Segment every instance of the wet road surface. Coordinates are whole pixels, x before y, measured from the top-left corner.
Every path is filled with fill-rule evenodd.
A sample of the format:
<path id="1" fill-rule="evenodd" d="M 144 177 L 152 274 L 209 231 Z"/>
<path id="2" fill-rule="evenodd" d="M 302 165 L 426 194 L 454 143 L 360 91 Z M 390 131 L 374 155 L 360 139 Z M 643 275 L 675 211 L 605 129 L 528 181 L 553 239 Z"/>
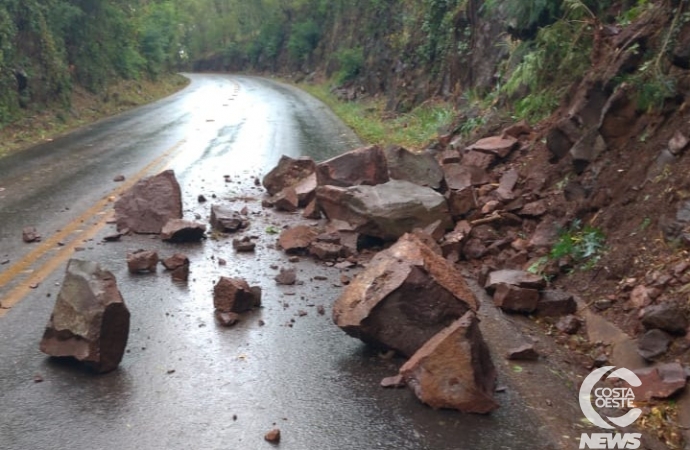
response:
<path id="1" fill-rule="evenodd" d="M 500 381 L 509 388 L 497 397 L 502 407 L 489 417 L 432 410 L 420 404 L 408 390 L 381 390 L 379 379 L 395 374 L 404 361 L 382 357 L 337 329 L 330 320 L 330 307 L 341 291 L 339 270 L 304 259 L 295 265 L 274 247 L 276 236 L 265 231 L 293 224 L 299 217 L 261 209 L 261 192 L 252 181 L 273 166 L 281 154 L 309 154 L 319 160 L 358 145 L 357 139 L 324 106 L 294 88 L 263 79 L 221 75 L 193 75 L 190 87 L 167 99 L 89 127 L 0 161 L 0 263 L 0 300 L 5 308 L 0 319 L 0 449 L 271 449 L 262 436 L 274 426 L 283 430 L 282 449 L 549 449 L 533 411 L 524 404 L 506 377 Z M 96 377 L 76 365 L 47 359 L 37 346 L 49 316 L 69 257 L 95 260 L 113 273 L 133 317 L 128 348 L 119 370 Z M 129 181 L 164 168 L 174 168 L 182 187 L 185 216 L 208 218 L 210 203 L 230 203 L 238 210 L 247 205 L 252 223 L 246 234 L 259 236 L 256 254 L 234 254 L 230 239 L 213 237 L 198 245 L 172 245 L 147 236 L 125 236 L 120 243 L 100 242 L 114 227 L 105 223 L 114 196 L 121 187 L 111 179 L 123 173 Z M 263 288 L 263 308 L 244 316 L 236 328 L 219 328 L 213 319 L 212 288 L 220 275 L 239 276 Z M 155 274 L 134 276 L 126 273 L 125 254 L 138 248 L 157 249 L 163 258 L 181 250 L 190 257 L 192 274 L 188 285 L 175 284 L 162 268 Z M 297 266 L 300 284 L 291 287 L 275 286 L 275 267 Z M 44 238 L 41 244 L 21 243 L 21 227 L 35 224 Z M 200 193 L 214 200 L 202 205 L 195 200 Z M 325 306 L 326 315 L 317 314 L 318 305 Z M 221 267 L 217 258 L 229 261 Z"/>

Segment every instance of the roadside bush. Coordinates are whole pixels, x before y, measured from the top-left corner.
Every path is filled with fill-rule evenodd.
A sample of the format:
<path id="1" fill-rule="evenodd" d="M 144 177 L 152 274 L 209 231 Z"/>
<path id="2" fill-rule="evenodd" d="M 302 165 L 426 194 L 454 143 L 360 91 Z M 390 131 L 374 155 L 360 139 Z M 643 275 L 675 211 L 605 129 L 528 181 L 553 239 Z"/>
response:
<path id="1" fill-rule="evenodd" d="M 363 50 L 360 46 L 355 48 L 341 49 L 336 55 L 340 68 L 336 74 L 336 83 L 341 85 L 356 78 L 361 72 L 364 66 L 364 59 Z"/>
<path id="2" fill-rule="evenodd" d="M 291 33 L 287 45 L 289 54 L 292 59 L 299 62 L 306 60 L 311 54 L 318 44 L 321 34 L 319 26 L 315 21 L 310 19 L 306 21 L 297 23 L 292 26 Z"/>

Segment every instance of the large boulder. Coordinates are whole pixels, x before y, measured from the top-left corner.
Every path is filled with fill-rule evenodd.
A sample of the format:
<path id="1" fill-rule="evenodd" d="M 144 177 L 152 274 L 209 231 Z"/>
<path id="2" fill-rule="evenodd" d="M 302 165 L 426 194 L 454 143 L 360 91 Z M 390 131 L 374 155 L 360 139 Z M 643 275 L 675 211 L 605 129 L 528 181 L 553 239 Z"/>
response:
<path id="1" fill-rule="evenodd" d="M 40 351 L 55 357 L 70 357 L 82 362 L 100 374 L 116 369 L 122 359 L 128 339 L 130 323 L 130 314 L 118 289 L 115 277 L 111 272 L 101 269 L 98 263 L 74 259 L 69 261 L 64 279 L 51 316 L 40 344 Z"/>
<path id="2" fill-rule="evenodd" d="M 383 150 L 378 146 L 370 146 L 353 150 L 340 155 L 318 164 L 316 168 L 317 182 L 319 186 L 330 185 L 344 187 L 359 185 L 376 185 L 387 182 L 389 179 L 387 162 Z"/>
<path id="3" fill-rule="evenodd" d="M 440 189 L 444 176 L 443 170 L 432 154 L 428 153 L 414 153 L 402 147 L 396 146 L 389 146 L 385 151 L 389 174 L 391 179 L 409 181 L 419 185 L 429 187 L 433 189 Z"/>
<path id="4" fill-rule="evenodd" d="M 435 409 L 443 408 L 456 409 L 463 412 L 486 414 L 499 407 L 493 396 L 497 374 L 487 346 L 481 334 L 476 315 L 470 310 L 462 317 L 433 337 L 404 364 L 400 371 L 407 385 L 411 387 L 420 400 Z"/>
<path id="5" fill-rule="evenodd" d="M 462 276 L 453 265 L 421 242 L 416 236 L 408 234 L 404 236 L 393 246 L 375 256 L 364 271 L 357 275 L 335 303 L 333 309 L 334 322 L 348 334 L 376 346 L 392 349 L 409 357 L 433 336 L 462 316 L 468 311 L 477 309 L 477 300 L 466 284 Z"/>
<path id="6" fill-rule="evenodd" d="M 182 201 L 180 187 L 173 170 L 166 170 L 160 174 L 140 180 L 120 197 L 116 202 L 114 206 L 117 228 L 119 230 L 129 230 L 136 233 L 147 234 L 158 234 L 166 223 L 171 219 L 182 219 Z"/>
<path id="7" fill-rule="evenodd" d="M 328 186 L 320 186 L 317 190 L 317 200 L 327 218 L 332 221 L 342 221 L 351 225 L 353 230 L 362 234 L 381 238 L 385 240 L 394 240 L 416 228 L 424 228 L 440 220 L 443 227 L 448 230 L 452 225 L 447 203 L 443 196 L 431 189 L 406 181 L 392 180 L 386 183 L 375 186 L 355 186 L 347 188 Z"/>
<path id="8" fill-rule="evenodd" d="M 262 183 L 270 195 L 276 195 L 285 188 L 293 186 L 313 174 L 317 165 L 311 158 L 303 157 L 296 159 L 283 155 L 279 161 L 277 166 L 264 177 Z"/>

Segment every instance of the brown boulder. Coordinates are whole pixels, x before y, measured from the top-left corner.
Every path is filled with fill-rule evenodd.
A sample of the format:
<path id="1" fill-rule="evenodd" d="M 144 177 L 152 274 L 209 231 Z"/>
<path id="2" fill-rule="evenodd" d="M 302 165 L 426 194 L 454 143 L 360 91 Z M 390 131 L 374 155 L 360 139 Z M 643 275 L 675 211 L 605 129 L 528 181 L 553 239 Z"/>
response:
<path id="1" fill-rule="evenodd" d="M 216 230 L 223 232 L 235 232 L 248 226 L 248 221 L 241 214 L 227 206 L 217 205 L 213 205 L 211 208 L 210 224 Z"/>
<path id="2" fill-rule="evenodd" d="M 389 181 L 387 161 L 383 150 L 378 146 L 370 146 L 353 150 L 325 161 L 316 166 L 317 182 L 318 186 L 330 185 L 344 187 L 360 185 L 377 185 Z"/>
<path id="3" fill-rule="evenodd" d="M 170 219 L 164 226 L 161 231 L 161 240 L 177 243 L 192 242 L 197 242 L 201 240 L 205 237 L 206 225 L 198 222 L 181 219 Z"/>
<path id="4" fill-rule="evenodd" d="M 295 159 L 282 155 L 276 167 L 267 174 L 263 179 L 263 185 L 270 195 L 275 195 L 287 187 L 293 186 L 308 177 L 315 172 L 316 164 L 311 158 L 303 157 Z"/>
<path id="5" fill-rule="evenodd" d="M 189 264 L 189 260 L 187 256 L 181 253 L 177 253 L 161 261 L 162 265 L 168 270 L 172 271 L 181 267 Z"/>
<path id="6" fill-rule="evenodd" d="M 539 299 L 539 290 L 533 289 L 523 288 L 508 284 L 500 283 L 495 288 L 493 298 L 495 305 L 505 311 L 512 312 L 525 312 L 529 313 L 535 311 L 537 307 Z"/>
<path id="7" fill-rule="evenodd" d="M 478 207 L 477 200 L 474 187 L 469 186 L 461 190 L 449 190 L 445 195 L 449 207 L 449 211 L 453 218 L 457 218 L 465 216 Z"/>
<path id="8" fill-rule="evenodd" d="M 224 312 L 243 313 L 261 305 L 260 287 L 250 287 L 245 280 L 225 277 L 221 277 L 214 287 L 214 306 L 217 311 Z"/>
<path id="9" fill-rule="evenodd" d="M 472 186 L 479 186 L 491 182 L 485 170 L 479 167 L 456 164 L 445 164 L 443 168 L 447 185 L 449 189 L 459 191 L 463 190 Z"/>
<path id="10" fill-rule="evenodd" d="M 288 187 L 284 189 L 274 197 L 273 202 L 274 205 L 277 210 L 289 212 L 296 212 L 299 206 L 299 201 L 297 193 L 294 187 Z"/>
<path id="11" fill-rule="evenodd" d="M 309 202 L 305 208 L 302 215 L 304 218 L 317 220 L 321 218 L 321 211 L 315 198 Z"/>
<path id="12" fill-rule="evenodd" d="M 40 351 L 54 357 L 71 357 L 86 364 L 97 372 L 102 373 L 116 369 L 122 359 L 128 339 L 130 320 L 130 314 L 118 289 L 115 277 L 111 272 L 102 270 L 98 263 L 73 259 L 69 261 L 64 279 L 51 316 L 40 344 Z"/>
<path id="13" fill-rule="evenodd" d="M 481 139 L 474 144 L 468 147 L 468 150 L 476 150 L 484 153 L 488 153 L 503 158 L 507 157 L 516 147 L 519 141 L 515 138 L 510 136 L 493 136 Z"/>
<path id="14" fill-rule="evenodd" d="M 158 234 L 166 223 L 171 219 L 182 219 L 182 201 L 180 187 L 173 170 L 167 170 L 159 174 L 141 180 L 123 194 L 116 202 L 114 206 L 116 216 L 117 230 L 127 229 L 135 233 L 148 234 Z"/>
<path id="15" fill-rule="evenodd" d="M 429 339 L 468 311 L 477 309 L 477 301 L 461 275 L 452 264 L 435 253 L 413 235 L 405 235 L 394 245 L 376 255 L 364 271 L 358 274 L 335 303 L 333 310 L 334 322 L 347 333 L 368 343 L 395 350 L 404 355 L 410 356 Z"/>
<path id="16" fill-rule="evenodd" d="M 385 152 L 390 178 L 398 180 L 405 180 L 422 186 L 426 186 L 435 189 L 440 189 L 444 175 L 441 167 L 435 158 L 429 153 L 414 153 L 402 147 L 396 146 L 391 146 L 386 148 Z"/>
<path id="17" fill-rule="evenodd" d="M 494 154 L 477 151 L 470 150 L 465 152 L 462 156 L 461 162 L 464 167 L 473 167 L 477 169 L 486 170 L 490 168 L 493 165 L 497 158 Z"/>
<path id="18" fill-rule="evenodd" d="M 280 235 L 278 242 L 279 246 L 287 253 L 296 253 L 304 251 L 308 249 L 312 242 L 316 240 L 318 233 L 311 227 L 303 225 L 299 225 L 283 231 Z"/>
<path id="19" fill-rule="evenodd" d="M 293 186 L 294 189 L 298 198 L 298 203 L 299 207 L 306 207 L 315 197 L 316 190 L 317 186 L 317 178 L 315 172 Z"/>
<path id="20" fill-rule="evenodd" d="M 577 304 L 573 295 L 565 291 L 556 289 L 552 290 L 543 290 L 537 306 L 537 313 L 542 316 L 549 316 L 553 317 L 558 316 L 563 316 L 573 314 L 577 311 Z"/>
<path id="21" fill-rule="evenodd" d="M 484 341 L 478 326 L 478 320 L 473 312 L 468 311 L 464 316 L 434 336 L 407 361 L 399 371 L 421 401 L 435 409 L 443 408 L 459 410 L 463 412 L 485 414 L 495 410 L 499 406 L 493 397 L 496 380 L 496 371 L 491 359 L 488 347 Z"/>
<path id="22" fill-rule="evenodd" d="M 146 251 L 142 249 L 127 254 L 127 264 L 129 272 L 132 273 L 155 272 L 159 259 L 157 252 L 153 251 Z"/>
<path id="23" fill-rule="evenodd" d="M 683 367 L 678 363 L 666 363 L 633 371 L 639 378 L 642 384 L 638 387 L 632 386 L 633 392 L 637 401 L 649 401 L 653 399 L 665 399 L 684 389 L 687 383 L 687 375 Z"/>
<path id="24" fill-rule="evenodd" d="M 274 279 L 278 285 L 293 285 L 297 282 L 296 268 L 280 268 L 279 274 L 274 277 Z"/>

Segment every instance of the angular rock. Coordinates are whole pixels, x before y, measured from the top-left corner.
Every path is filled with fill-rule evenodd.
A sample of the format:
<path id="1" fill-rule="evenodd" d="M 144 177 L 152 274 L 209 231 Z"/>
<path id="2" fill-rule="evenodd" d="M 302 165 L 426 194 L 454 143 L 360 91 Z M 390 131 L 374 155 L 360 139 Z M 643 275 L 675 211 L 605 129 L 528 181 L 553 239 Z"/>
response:
<path id="1" fill-rule="evenodd" d="M 134 233 L 147 234 L 158 234 L 169 220 L 182 218 L 182 201 L 180 187 L 173 170 L 167 170 L 157 175 L 143 179 L 138 182 L 121 196 L 115 203 L 114 207 L 116 216 L 117 230 L 128 229 Z"/>
<path id="2" fill-rule="evenodd" d="M 542 291 L 540 299 L 537 306 L 537 313 L 541 316 L 547 316 L 551 317 L 562 316 L 573 314 L 577 311 L 577 303 L 573 295 L 565 291 L 556 289 Z"/>
<path id="3" fill-rule="evenodd" d="M 481 139 L 474 144 L 468 147 L 468 150 L 474 150 L 495 155 L 501 158 L 507 157 L 518 145 L 518 141 L 516 138 L 509 136 L 494 136 Z"/>
<path id="4" fill-rule="evenodd" d="M 481 239 L 475 238 L 470 238 L 465 243 L 462 250 L 462 254 L 466 259 L 471 260 L 477 260 L 482 258 L 488 253 L 488 249 Z"/>
<path id="5" fill-rule="evenodd" d="M 496 193 L 500 199 L 504 201 L 512 200 L 516 197 L 513 191 L 516 185 L 519 178 L 518 172 L 514 169 L 510 169 L 504 173 L 501 177 L 498 188 L 496 191 Z"/>
<path id="6" fill-rule="evenodd" d="M 507 359 L 512 360 L 535 361 L 539 359 L 539 353 L 537 352 L 532 344 L 523 344 L 523 345 L 509 350 L 507 356 L 506 354 Z"/>
<path id="7" fill-rule="evenodd" d="M 281 191 L 275 196 L 273 200 L 274 206 L 277 210 L 289 212 L 293 212 L 298 210 L 299 204 L 299 200 L 296 191 L 294 187 L 287 187 Z"/>
<path id="8" fill-rule="evenodd" d="M 461 191 L 472 186 L 478 186 L 486 184 L 490 182 L 487 172 L 482 168 L 457 164 L 447 164 L 443 166 L 446 183 L 449 189 L 459 191 Z"/>
<path id="9" fill-rule="evenodd" d="M 221 277 L 214 287 L 214 305 L 215 309 L 221 312 L 243 313 L 261 305 L 261 299 L 260 288 L 256 287 L 250 287 L 246 281 L 241 279 L 225 277 Z"/>
<path id="10" fill-rule="evenodd" d="M 274 279 L 278 285 L 293 285 L 297 282 L 296 269 L 294 268 L 280 268 L 280 273 L 274 277 Z"/>
<path id="11" fill-rule="evenodd" d="M 322 210 L 328 219 L 342 221 L 351 225 L 352 231 L 386 240 L 393 240 L 417 228 L 423 228 L 439 220 L 444 228 L 450 228 L 451 220 L 445 198 L 440 194 L 429 188 L 405 181 L 393 180 L 376 186 L 356 186 L 348 188 L 342 188 L 330 186 L 320 186 L 317 190 L 317 198 Z"/>
<path id="12" fill-rule="evenodd" d="M 275 444 L 279 444 L 281 437 L 281 433 L 280 429 L 273 429 L 271 430 L 265 434 L 264 439 L 268 442 Z"/>
<path id="13" fill-rule="evenodd" d="M 243 216 L 229 207 L 220 205 L 213 205 L 211 208 L 210 222 L 213 229 L 223 232 L 235 232 L 248 226 L 248 223 Z"/>
<path id="14" fill-rule="evenodd" d="M 509 284 L 501 283 L 496 286 L 493 296 L 494 304 L 498 307 L 505 311 L 512 312 L 523 312 L 530 313 L 536 310 L 539 300 L 539 291 L 535 289 L 523 288 Z"/>
<path id="15" fill-rule="evenodd" d="M 263 185 L 270 195 L 275 195 L 287 187 L 293 186 L 308 177 L 316 171 L 316 164 L 311 158 L 303 157 L 295 159 L 282 155 L 276 167 L 267 174 L 263 179 Z"/>
<path id="16" fill-rule="evenodd" d="M 523 135 L 528 135 L 532 132 L 532 128 L 527 121 L 523 119 L 519 122 L 510 126 L 503 131 L 502 134 L 503 137 L 509 136 L 517 139 L 518 138 Z"/>
<path id="17" fill-rule="evenodd" d="M 398 146 L 391 146 L 386 148 L 385 153 L 389 174 L 391 179 L 408 181 L 422 186 L 426 186 L 435 189 L 440 189 L 444 174 L 442 168 L 433 156 L 429 153 L 415 153 Z"/>
<path id="18" fill-rule="evenodd" d="M 633 392 L 637 401 L 649 401 L 653 399 L 665 399 L 670 397 L 684 388 L 687 383 L 687 376 L 683 367 L 678 363 L 668 363 L 632 371 L 640 378 L 642 384 L 638 387 L 632 387 Z"/>
<path id="19" fill-rule="evenodd" d="M 386 388 L 402 388 L 406 387 L 406 383 L 402 375 L 398 374 L 399 375 L 383 378 L 380 383 L 381 387 Z"/>
<path id="20" fill-rule="evenodd" d="M 170 219 L 164 226 L 161 231 L 161 240 L 177 243 L 192 242 L 200 242 L 205 236 L 206 228 L 205 224 L 193 221 L 181 219 Z"/>
<path id="21" fill-rule="evenodd" d="M 453 218 L 459 218 L 468 214 L 478 206 L 474 188 L 471 186 L 461 190 L 449 190 L 445 195 L 449 207 L 449 211 Z"/>
<path id="22" fill-rule="evenodd" d="M 672 303 L 661 303 L 663 304 L 653 305 L 645 308 L 642 318 L 642 324 L 647 329 L 659 329 L 675 335 L 685 335 L 688 327 L 688 320 L 682 307 Z"/>
<path id="23" fill-rule="evenodd" d="M 582 325 L 582 321 L 577 317 L 573 315 L 568 315 L 561 318 L 555 325 L 558 330 L 564 333 L 569 334 L 576 334 L 580 329 Z"/>
<path id="24" fill-rule="evenodd" d="M 140 249 L 134 252 L 127 254 L 127 261 L 128 271 L 134 274 L 148 272 L 155 272 L 159 259 L 157 252 Z"/>
<path id="25" fill-rule="evenodd" d="M 174 269 L 171 273 L 171 277 L 173 281 L 186 282 L 188 281 L 190 271 L 189 267 L 190 265 L 188 260 L 186 263 L 181 266 Z"/>
<path id="26" fill-rule="evenodd" d="M 548 206 L 544 200 L 539 200 L 534 202 L 529 203 L 520 210 L 519 214 L 523 216 L 534 217 L 539 217 L 544 215 L 548 210 Z"/>
<path id="27" fill-rule="evenodd" d="M 471 231 L 471 227 L 469 223 L 465 221 L 459 221 L 453 231 L 444 236 L 440 244 L 443 256 L 446 257 L 453 253 L 460 255 L 462 251 L 464 241 L 467 238 Z"/>
<path id="28" fill-rule="evenodd" d="M 388 168 L 385 155 L 382 149 L 376 145 L 353 150 L 325 161 L 317 165 L 316 170 L 318 186 L 329 185 L 333 186 L 346 187 L 360 185 L 376 185 L 389 182 Z"/>
<path id="29" fill-rule="evenodd" d="M 298 198 L 298 207 L 305 207 L 314 200 L 317 186 L 317 178 L 315 172 L 306 178 L 299 182 L 295 185 L 293 187 L 295 191 Z"/>
<path id="30" fill-rule="evenodd" d="M 307 219 L 312 219 L 317 220 L 321 218 L 321 212 L 317 202 L 315 198 L 311 200 L 304 210 L 302 216 Z"/>
<path id="31" fill-rule="evenodd" d="M 97 263 L 73 259 L 69 261 L 64 279 L 52 313 L 40 344 L 40 350 L 50 356 L 74 358 L 84 363 L 98 373 L 105 373 L 116 369 L 122 359 L 128 339 L 130 320 L 130 314 L 118 289 L 115 277 L 111 272 L 102 269 Z"/>
<path id="32" fill-rule="evenodd" d="M 189 265 L 189 260 L 187 256 L 181 253 L 177 253 L 172 256 L 162 260 L 161 262 L 165 269 L 171 271 L 179 268 L 185 265 Z"/>
<path id="33" fill-rule="evenodd" d="M 323 261 L 330 261 L 337 260 L 338 258 L 346 256 L 345 250 L 341 244 L 337 243 L 321 242 L 317 241 L 312 243 L 309 248 L 309 253 L 314 256 Z"/>
<path id="34" fill-rule="evenodd" d="M 474 151 L 470 150 L 465 152 L 462 156 L 461 162 L 463 167 L 471 167 L 482 170 L 486 171 L 496 162 L 497 156 L 493 154 L 478 151 Z"/>
<path id="35" fill-rule="evenodd" d="M 287 253 L 296 253 L 304 251 L 308 249 L 312 242 L 316 240 L 318 233 L 311 227 L 303 225 L 299 225 L 283 231 L 280 235 L 278 242 L 279 246 Z"/>
<path id="36" fill-rule="evenodd" d="M 630 301 L 633 306 L 637 308 L 643 308 L 648 306 L 652 303 L 651 292 L 652 288 L 649 288 L 643 285 L 637 285 L 632 291 L 630 295 Z"/>
<path id="37" fill-rule="evenodd" d="M 252 241 L 248 235 L 240 239 L 233 239 L 232 245 L 236 252 L 241 253 L 246 253 L 255 251 L 256 243 Z"/>
<path id="38" fill-rule="evenodd" d="M 647 360 L 655 360 L 667 352 L 673 338 L 667 333 L 658 329 L 654 329 L 646 332 L 638 341 L 638 353 Z"/>
<path id="39" fill-rule="evenodd" d="M 532 289 L 543 289 L 546 284 L 545 280 L 541 276 L 524 271 L 507 269 L 490 272 L 485 283 L 485 288 L 489 294 L 493 294 L 494 291 L 499 284 L 505 284 Z"/>
<path id="40" fill-rule="evenodd" d="M 22 238 L 23 242 L 28 243 L 37 242 L 35 241 L 40 241 L 41 237 L 38 233 L 35 227 L 25 227 L 22 231 Z"/>
<path id="41" fill-rule="evenodd" d="M 401 367 L 400 372 L 407 384 L 421 401 L 435 409 L 443 408 L 459 410 L 463 412 L 485 414 L 494 410 L 499 406 L 493 397 L 496 381 L 496 371 L 491 359 L 488 347 L 484 341 L 478 326 L 478 320 L 473 312 L 468 311 L 465 315 L 430 339 Z"/>
<path id="42" fill-rule="evenodd" d="M 570 150 L 570 152 L 576 172 L 580 173 L 603 152 L 607 149 L 607 143 L 596 128 L 593 129 L 585 133 L 580 140 L 578 140 Z"/>
<path id="43" fill-rule="evenodd" d="M 468 311 L 477 309 L 477 301 L 461 275 L 452 264 L 436 254 L 413 235 L 405 235 L 395 245 L 377 254 L 364 271 L 357 275 L 334 304 L 333 313 L 334 322 L 348 334 L 371 344 L 394 350 L 409 357 L 429 339 Z"/>

